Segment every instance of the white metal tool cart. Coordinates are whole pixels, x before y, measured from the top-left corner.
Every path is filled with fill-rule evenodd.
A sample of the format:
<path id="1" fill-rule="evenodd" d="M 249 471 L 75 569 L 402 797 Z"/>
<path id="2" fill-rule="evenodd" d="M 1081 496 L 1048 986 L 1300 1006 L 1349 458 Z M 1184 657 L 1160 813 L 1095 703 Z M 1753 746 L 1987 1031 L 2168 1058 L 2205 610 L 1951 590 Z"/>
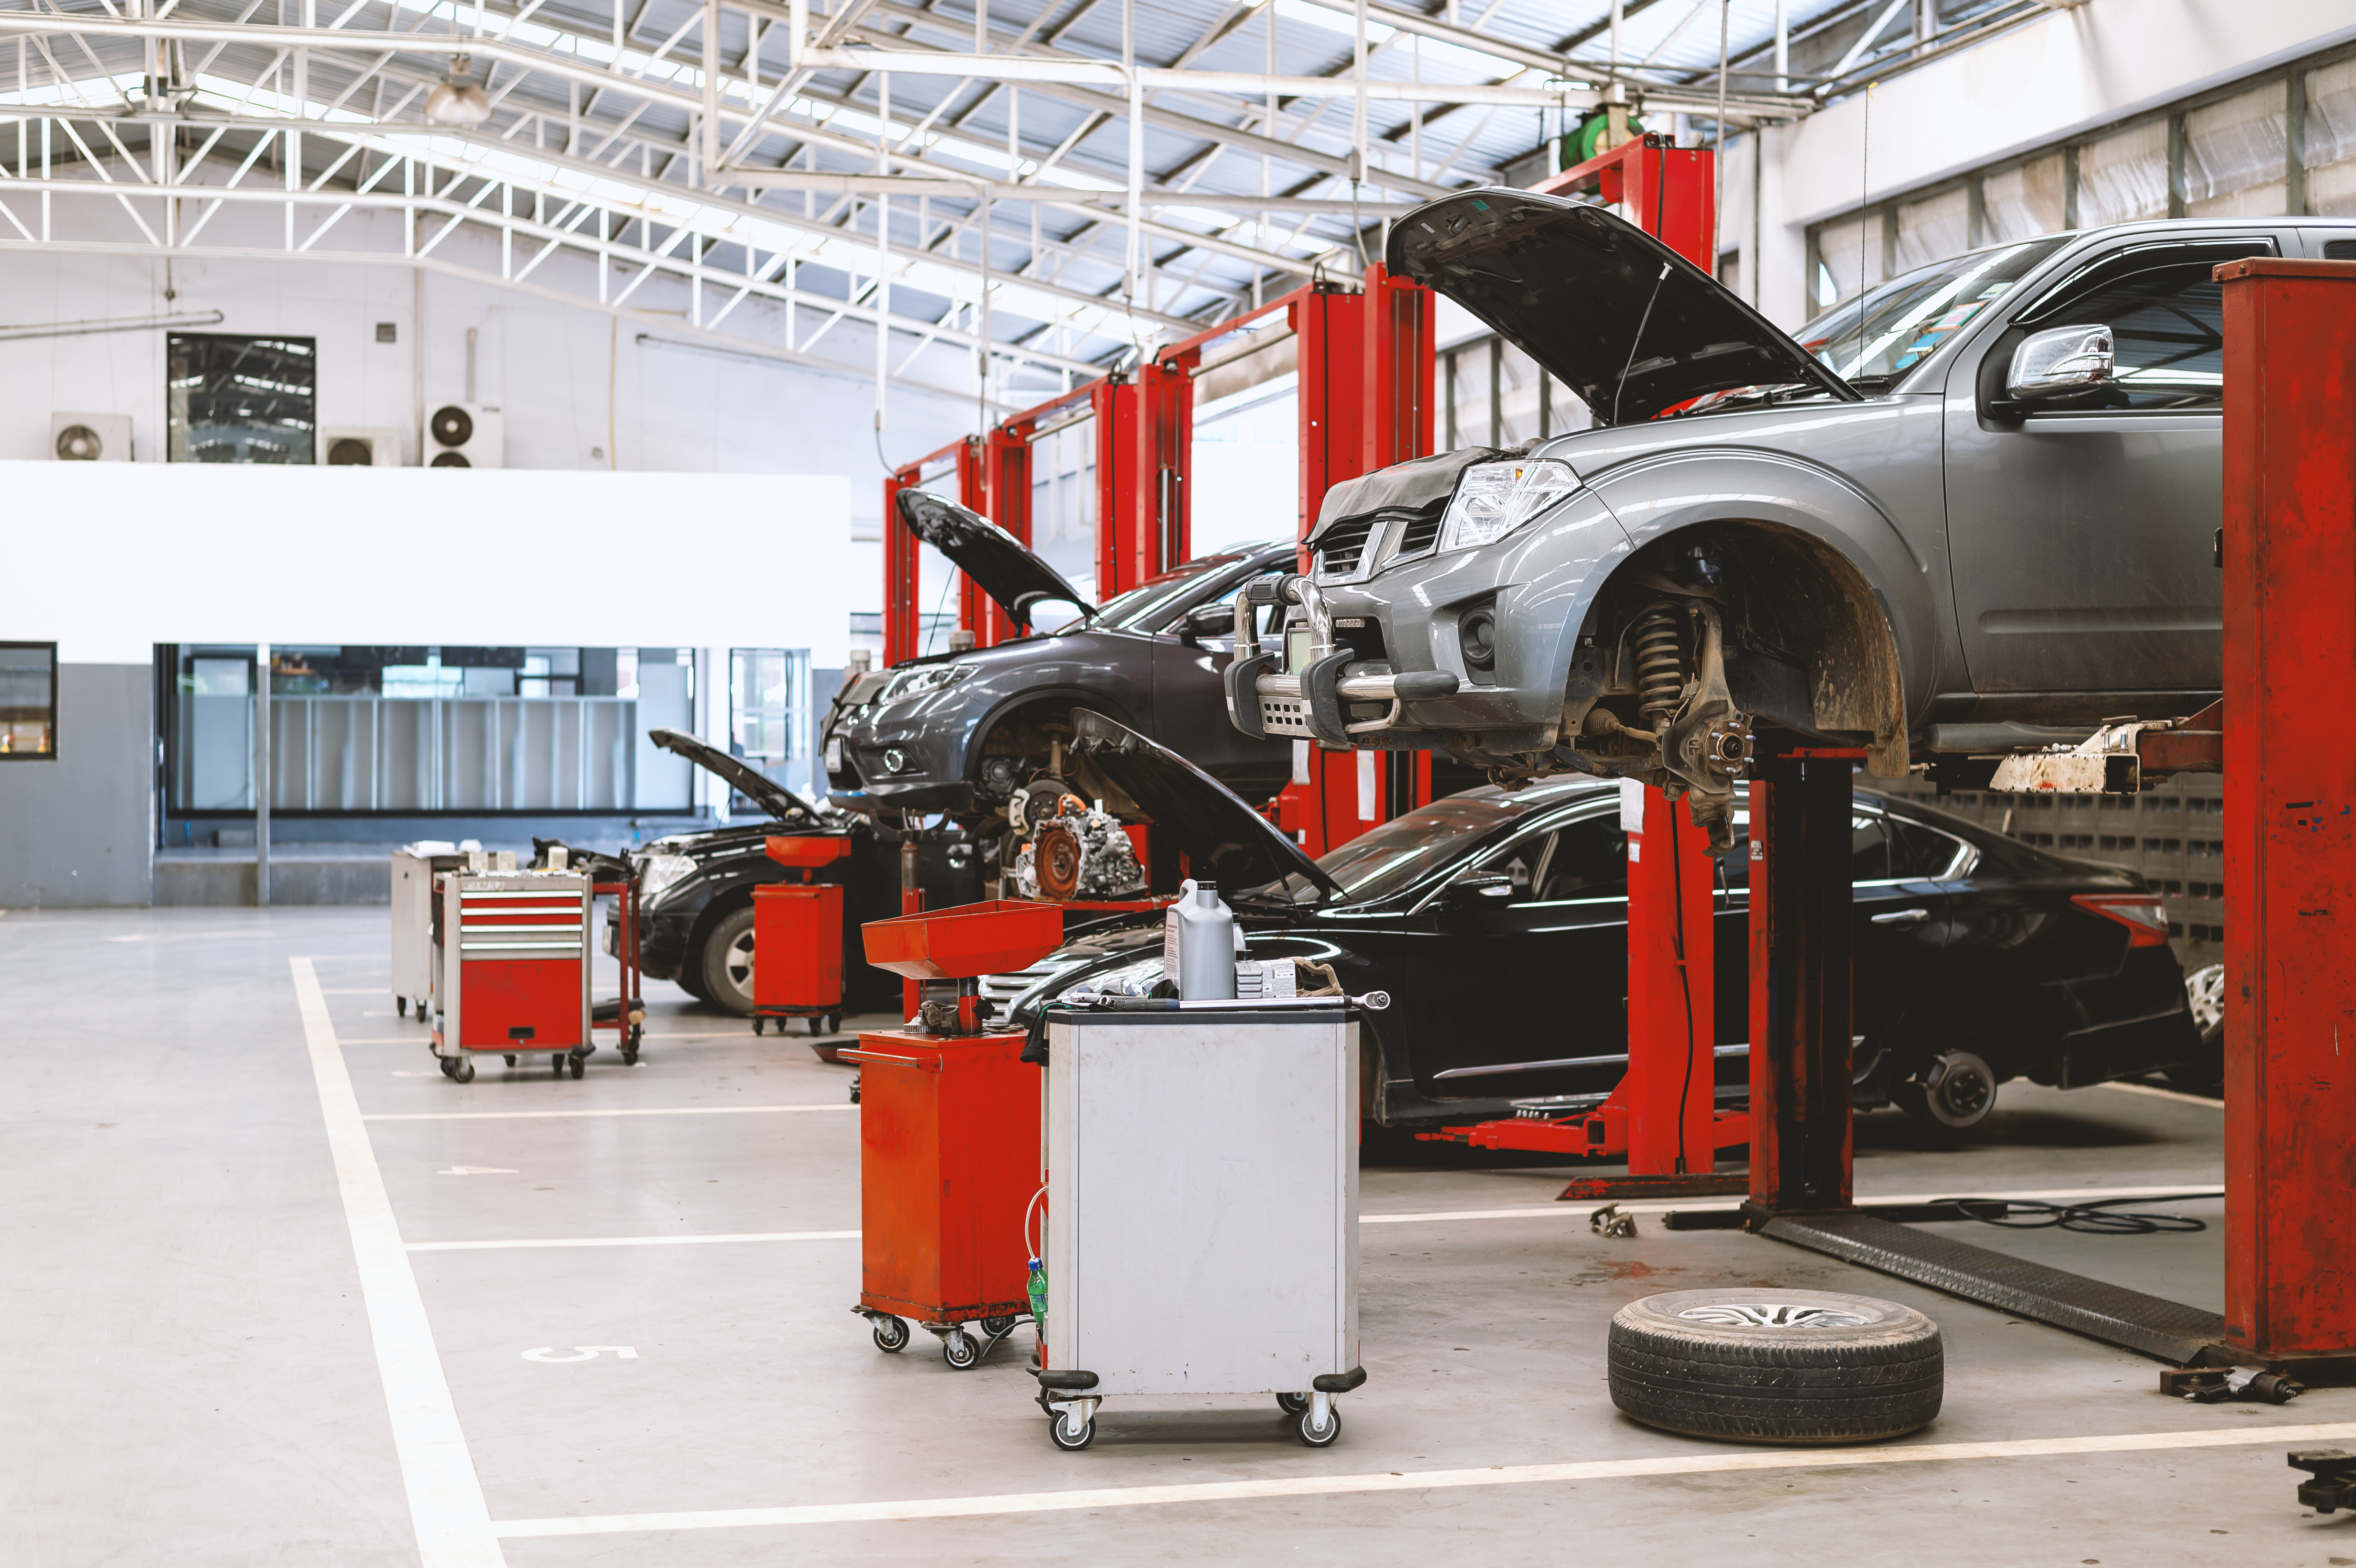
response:
<path id="1" fill-rule="evenodd" d="M 421 842 L 402 847 L 391 852 L 391 987 L 400 1015 L 413 1013 L 421 1024 L 430 1019 L 432 998 L 432 954 L 435 874 L 465 869 L 469 864 L 470 855 L 447 842 Z"/>
<path id="2" fill-rule="evenodd" d="M 1047 1309 L 1039 1394 L 1058 1448 L 1085 1449 L 1094 1438 L 1098 1406 L 1109 1396 L 1273 1394 L 1306 1444 L 1324 1447 L 1340 1435 L 1336 1396 L 1363 1383 L 1357 1328 L 1358 1024 L 1346 997 L 1290 1002 L 1159 1003 L 1124 998 L 1102 1008 L 1058 1006 L 1046 1012 L 1045 1118 Z"/>

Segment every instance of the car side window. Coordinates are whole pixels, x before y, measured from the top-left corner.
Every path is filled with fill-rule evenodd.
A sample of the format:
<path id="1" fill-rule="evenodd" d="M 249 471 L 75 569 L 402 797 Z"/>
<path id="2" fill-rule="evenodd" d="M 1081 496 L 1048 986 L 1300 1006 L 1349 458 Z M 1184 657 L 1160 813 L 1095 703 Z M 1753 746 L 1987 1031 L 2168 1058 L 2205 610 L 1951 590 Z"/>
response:
<path id="1" fill-rule="evenodd" d="M 1858 812 L 1852 816 L 1853 849 L 1852 881 L 1858 883 L 1884 881 L 1891 880 L 1890 839 L 1884 818 Z"/>
<path id="2" fill-rule="evenodd" d="M 2212 262 L 2204 260 L 2141 271 L 2098 287 L 2038 323 L 2040 327 L 2103 324 L 2112 327 L 2115 352 L 2115 389 L 2108 407 L 2138 410 L 2210 410 L 2222 406 L 2222 286 L 2211 278 Z"/>
<path id="3" fill-rule="evenodd" d="M 1945 877 L 1966 847 L 1963 840 L 1925 826 L 1893 816 L 1883 819 L 1890 840 L 1890 875 L 1897 880 L 1938 880 Z"/>
<path id="4" fill-rule="evenodd" d="M 1534 895 L 1537 901 L 1551 902 L 1626 898 L 1628 890 L 1627 842 L 1615 814 L 1604 814 L 1566 824 L 1556 832 L 1552 848 Z"/>

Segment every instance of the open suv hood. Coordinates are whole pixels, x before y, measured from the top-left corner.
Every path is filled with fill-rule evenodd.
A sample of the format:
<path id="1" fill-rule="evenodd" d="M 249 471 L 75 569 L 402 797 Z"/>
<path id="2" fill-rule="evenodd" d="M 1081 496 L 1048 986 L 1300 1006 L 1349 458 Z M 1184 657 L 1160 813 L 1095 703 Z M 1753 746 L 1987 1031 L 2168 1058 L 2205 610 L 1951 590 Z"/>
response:
<path id="1" fill-rule="evenodd" d="M 1074 756 L 1123 792 L 1151 817 L 1157 831 L 1169 835 L 1200 874 L 1230 891 L 1260 886 L 1290 875 L 1299 875 L 1334 897 L 1342 888 L 1289 837 L 1236 795 L 1177 754 L 1106 716 L 1086 709 L 1073 710 Z"/>
<path id="2" fill-rule="evenodd" d="M 1067 601 L 1086 612 L 1094 609 L 1058 572 L 1006 530 L 975 512 L 923 491 L 911 488 L 899 491 L 895 505 L 902 523 L 922 541 L 935 548 L 1002 608 L 1014 624 L 1028 630 L 1032 609 L 1041 602 Z"/>
<path id="3" fill-rule="evenodd" d="M 648 734 L 654 744 L 682 757 L 717 775 L 781 821 L 791 820 L 798 816 L 814 823 L 823 820 L 818 809 L 740 759 L 719 750 L 692 736 L 669 729 L 653 729 Z"/>
<path id="4" fill-rule="evenodd" d="M 1847 400 L 1860 395 L 1743 301 L 1655 238 L 1598 206 L 1517 190 L 1488 188 L 1451 195 L 1415 208 L 1393 226 L 1387 249 L 1387 267 L 1453 299 L 1563 382 L 1587 403 L 1600 426 L 1640 422 L 1714 391 L 1794 384 Z"/>

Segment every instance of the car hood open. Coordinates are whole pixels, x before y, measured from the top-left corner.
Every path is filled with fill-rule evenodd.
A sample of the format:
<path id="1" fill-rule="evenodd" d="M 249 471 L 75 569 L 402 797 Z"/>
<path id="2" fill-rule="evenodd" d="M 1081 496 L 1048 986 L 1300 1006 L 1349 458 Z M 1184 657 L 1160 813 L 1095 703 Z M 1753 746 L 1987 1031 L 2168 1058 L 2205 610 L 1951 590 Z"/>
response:
<path id="1" fill-rule="evenodd" d="M 1075 604 L 1085 613 L 1094 608 L 1051 566 L 1003 528 L 977 513 L 924 491 L 911 488 L 899 491 L 895 504 L 902 524 L 924 542 L 932 546 L 988 594 L 1017 624 L 1028 630 L 1032 608 L 1043 602 L 1062 601 Z"/>
<path id="2" fill-rule="evenodd" d="M 648 735 L 654 744 L 682 757 L 717 775 L 780 820 L 793 820 L 797 816 L 813 823 L 824 820 L 818 809 L 743 761 L 692 736 L 670 729 L 654 729 Z"/>
<path id="3" fill-rule="evenodd" d="M 1602 425 L 1641 422 L 1706 394 L 1740 388 L 1798 383 L 1847 400 L 1860 395 L 1739 297 L 1651 235 L 1597 206 L 1523 191 L 1485 187 L 1428 202 L 1395 222 L 1386 257 L 1392 273 L 1413 278 L 1457 302 L 1572 389 Z"/>
<path id="4" fill-rule="evenodd" d="M 1300 875 L 1333 897 L 1341 894 L 1341 886 L 1282 832 L 1236 795 L 1182 757 L 1113 720 L 1085 708 L 1073 710 L 1073 753 L 1133 800 L 1189 859 L 1197 875 L 1232 891 L 1261 886 L 1290 875 Z"/>

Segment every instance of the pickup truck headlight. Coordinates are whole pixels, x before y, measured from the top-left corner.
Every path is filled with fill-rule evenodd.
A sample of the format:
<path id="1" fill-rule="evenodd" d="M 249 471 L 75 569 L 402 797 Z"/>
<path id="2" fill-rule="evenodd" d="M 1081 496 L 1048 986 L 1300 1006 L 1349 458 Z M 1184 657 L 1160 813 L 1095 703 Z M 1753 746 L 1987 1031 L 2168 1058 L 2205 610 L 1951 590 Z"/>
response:
<path id="1" fill-rule="evenodd" d="M 644 858 L 638 876 L 637 896 L 642 905 L 657 901 L 662 891 L 696 870 L 697 862 L 690 856 L 668 854 L 654 854 Z"/>
<path id="2" fill-rule="evenodd" d="M 1445 514 L 1439 546 L 1441 550 L 1484 546 L 1507 535 L 1579 489 L 1580 482 L 1569 464 L 1557 460 L 1522 460 L 1475 464 L 1463 471 Z"/>

